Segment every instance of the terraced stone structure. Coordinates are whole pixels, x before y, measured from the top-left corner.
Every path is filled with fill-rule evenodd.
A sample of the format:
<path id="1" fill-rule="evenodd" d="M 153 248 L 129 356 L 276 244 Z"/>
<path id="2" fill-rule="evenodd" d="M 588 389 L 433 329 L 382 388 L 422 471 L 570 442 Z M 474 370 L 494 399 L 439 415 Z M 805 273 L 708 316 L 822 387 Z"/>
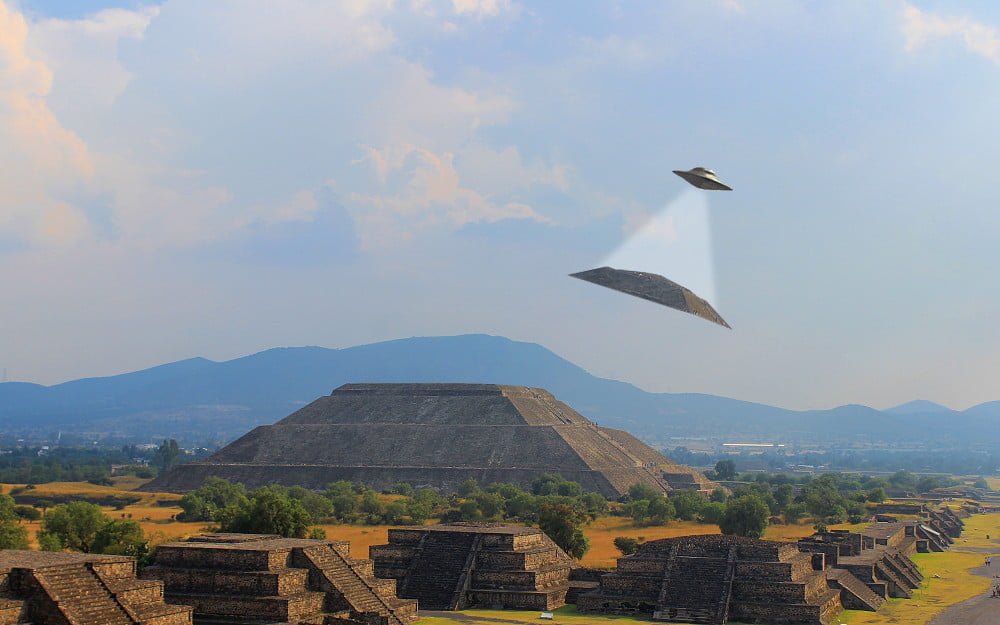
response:
<path id="1" fill-rule="evenodd" d="M 0 550 L 0 623 L 7 625 L 192 625 L 192 610 L 189 606 L 165 604 L 162 582 L 136 579 L 136 562 L 132 557 L 12 550 Z"/>
<path id="2" fill-rule="evenodd" d="M 475 523 L 453 523 L 415 528 L 389 529 L 389 544 L 369 547 L 370 557 L 374 561 L 376 577 L 395 580 L 400 597 L 417 599 L 421 609 L 456 610 L 472 607 L 507 609 L 551 610 L 564 605 L 569 585 L 569 575 L 574 561 L 539 529 L 522 526 Z"/>
<path id="3" fill-rule="evenodd" d="M 554 473 L 581 484 L 586 489 L 616 499 L 638 482 L 666 491 L 691 488 L 708 491 L 716 486 L 695 470 L 673 462 L 626 432 L 599 427 L 542 389 L 484 384 L 347 384 L 273 425 L 258 427 L 204 461 L 179 465 L 143 487 L 147 490 L 183 492 L 198 488 L 208 476 L 218 476 L 251 488 L 274 483 L 319 489 L 336 480 L 358 481 L 380 489 L 399 482 L 451 491 L 468 478 L 482 483 L 509 482 L 526 488 L 542 474 Z"/>
<path id="4" fill-rule="evenodd" d="M 195 625 L 241 624 L 324 625 L 407 625 L 417 619 L 416 602 L 396 598 L 394 581 L 374 578 L 372 561 L 350 558 L 348 542 L 329 540 L 289 539 L 270 535 L 212 534 L 160 545 L 157 550 L 155 564 L 142 570 L 143 577 L 163 581 L 169 601 L 193 606 Z"/>
<path id="5" fill-rule="evenodd" d="M 794 623 L 828 625 L 842 609 L 840 589 L 831 588 L 827 581 L 822 554 L 802 553 L 795 544 L 728 536 L 710 535 L 664 539 L 643 543 L 637 552 L 619 559 L 616 571 L 602 576 L 597 590 L 580 595 L 577 604 L 579 611 L 652 616 L 656 620 L 692 623 L 720 624 L 732 620 L 755 623 Z"/>
<path id="6" fill-rule="evenodd" d="M 917 551 L 917 541 L 908 523 L 875 523 L 859 533 L 840 531 L 817 533 L 798 542 L 801 550 L 824 554 L 828 567 L 828 577 L 834 586 L 844 589 L 842 600 L 845 606 L 857 609 L 877 610 L 887 598 L 910 598 L 913 592 L 921 583 L 923 576 L 909 556 Z M 875 598 L 861 590 L 854 582 L 838 571 L 845 571 L 875 594 Z"/>

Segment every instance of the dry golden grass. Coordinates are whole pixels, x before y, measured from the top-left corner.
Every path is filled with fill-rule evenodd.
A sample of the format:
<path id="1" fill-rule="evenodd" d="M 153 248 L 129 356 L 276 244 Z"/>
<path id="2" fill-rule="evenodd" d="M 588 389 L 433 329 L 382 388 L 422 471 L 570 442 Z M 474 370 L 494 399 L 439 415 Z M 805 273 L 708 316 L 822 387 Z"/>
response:
<path id="1" fill-rule="evenodd" d="M 1000 491 L 1000 477 L 988 477 L 986 479 L 991 489 L 995 491 Z"/>
<path id="2" fill-rule="evenodd" d="M 718 534 L 721 530 L 715 525 L 708 525 L 681 521 L 673 522 L 665 526 L 635 527 L 630 519 L 621 517 L 603 517 L 585 526 L 584 533 L 590 541 L 590 548 L 581 562 L 584 566 L 599 568 L 613 568 L 621 554 L 614 546 L 613 539 L 620 536 L 636 538 L 642 537 L 645 541 L 688 535 Z"/>

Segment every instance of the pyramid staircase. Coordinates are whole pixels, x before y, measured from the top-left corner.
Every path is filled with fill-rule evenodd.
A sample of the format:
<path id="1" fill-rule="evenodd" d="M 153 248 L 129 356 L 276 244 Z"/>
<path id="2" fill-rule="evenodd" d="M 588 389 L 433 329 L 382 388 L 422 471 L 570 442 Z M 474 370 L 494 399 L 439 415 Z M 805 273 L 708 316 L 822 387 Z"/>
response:
<path id="1" fill-rule="evenodd" d="M 731 547 L 726 558 L 689 557 L 676 555 L 676 546 L 670 555 L 654 617 L 658 620 L 715 625 L 721 625 L 727 618 L 735 566 L 736 548 Z"/>
<path id="2" fill-rule="evenodd" d="M 3 550 L 3 569 L 0 573 L 0 625 L 19 625 L 31 623 L 54 623 L 69 625 L 192 625 L 192 612 L 189 606 L 164 604 L 163 585 L 158 582 L 142 581 L 135 578 L 135 560 L 129 557 L 11 550 Z"/>
<path id="3" fill-rule="evenodd" d="M 830 587 L 841 590 L 842 602 L 845 608 L 872 611 L 876 611 L 885 602 L 885 598 L 876 593 L 872 589 L 850 572 L 844 569 L 832 568 L 827 571 L 827 579 Z"/>
<path id="4" fill-rule="evenodd" d="M 421 538 L 417 552 L 410 565 L 410 571 L 399 591 L 402 597 L 411 598 L 419 598 L 421 609 L 440 610 L 453 610 L 460 609 L 470 578 L 470 569 L 474 566 L 475 556 L 480 544 L 479 535 L 473 533 L 429 532 Z"/>
<path id="5" fill-rule="evenodd" d="M 396 598 L 394 581 L 374 578 L 372 561 L 349 558 L 347 543 L 321 540 L 287 539 L 272 536 L 218 535 L 161 545 L 158 551 L 156 563 L 143 571 L 143 576 L 162 580 L 171 601 L 193 606 L 196 625 L 324 625 L 352 623 L 367 625 L 408 625 L 416 619 L 416 602 Z"/>

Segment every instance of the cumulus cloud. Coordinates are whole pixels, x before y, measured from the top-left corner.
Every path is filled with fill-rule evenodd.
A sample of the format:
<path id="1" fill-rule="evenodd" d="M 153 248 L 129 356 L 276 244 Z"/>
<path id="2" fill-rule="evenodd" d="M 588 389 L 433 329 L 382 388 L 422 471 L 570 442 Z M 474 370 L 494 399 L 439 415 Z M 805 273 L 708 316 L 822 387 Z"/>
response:
<path id="1" fill-rule="evenodd" d="M 93 162 L 87 147 L 77 134 L 63 127 L 46 102 L 53 84 L 51 68 L 29 54 L 27 49 L 28 25 L 22 15 L 0 0 L 0 192 L 0 234 L 11 235 L 35 244 L 63 244 L 75 241 L 86 235 L 87 221 L 81 211 L 63 199 L 88 184 L 94 173 Z"/>
<path id="2" fill-rule="evenodd" d="M 956 38 L 960 40 L 967 51 L 1000 65 L 1000 31 L 995 27 L 965 16 L 946 16 L 922 10 L 910 4 L 905 4 L 903 8 L 902 23 L 901 27 L 905 40 L 906 51 L 913 51 L 938 40 Z"/>
<path id="3" fill-rule="evenodd" d="M 379 248 L 406 240 L 422 230 L 438 225 L 456 227 L 479 222 L 494 222 L 510 219 L 524 219 L 542 222 L 551 221 L 529 205 L 518 202 L 496 202 L 476 191 L 463 185 L 454 163 L 454 155 L 450 153 L 437 154 L 427 149 L 412 145 L 402 145 L 383 148 L 365 147 L 365 156 L 355 162 L 359 166 L 367 166 L 377 176 L 378 184 L 374 192 L 351 192 L 348 197 L 350 206 L 360 227 L 361 244 L 364 249 Z"/>
<path id="4" fill-rule="evenodd" d="M 452 0 L 452 5 L 454 12 L 460 15 L 466 15 L 479 18 L 494 17 L 504 12 L 511 10 L 513 6 L 510 0 Z"/>

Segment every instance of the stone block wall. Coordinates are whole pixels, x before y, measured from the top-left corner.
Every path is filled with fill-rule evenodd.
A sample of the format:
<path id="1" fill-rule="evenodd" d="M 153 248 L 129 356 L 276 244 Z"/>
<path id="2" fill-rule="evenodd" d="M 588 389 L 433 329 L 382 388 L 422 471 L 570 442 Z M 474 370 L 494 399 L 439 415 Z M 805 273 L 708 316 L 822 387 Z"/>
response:
<path id="1" fill-rule="evenodd" d="M 369 547 L 377 577 L 395 580 L 401 596 L 416 599 L 423 605 L 431 605 L 438 609 L 455 609 L 474 606 L 499 608 L 551 610 L 564 604 L 569 585 L 569 574 L 573 561 L 541 531 L 533 528 L 495 524 L 457 523 L 389 531 L 389 544 Z"/>

